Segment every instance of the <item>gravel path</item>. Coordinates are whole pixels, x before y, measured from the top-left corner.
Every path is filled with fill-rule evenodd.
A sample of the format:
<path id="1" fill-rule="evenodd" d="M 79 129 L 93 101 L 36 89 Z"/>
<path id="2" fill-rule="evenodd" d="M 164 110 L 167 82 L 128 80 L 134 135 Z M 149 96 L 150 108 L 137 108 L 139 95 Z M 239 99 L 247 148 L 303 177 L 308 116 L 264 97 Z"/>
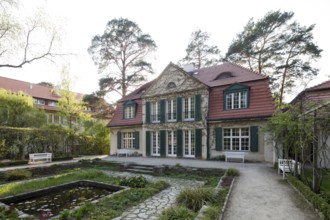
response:
<path id="1" fill-rule="evenodd" d="M 313 209 L 304 201 L 302 197 L 293 190 L 290 185 L 286 183 L 281 179 L 282 175 L 277 175 L 271 167 L 263 166 L 258 166 L 253 169 L 245 168 L 240 168 L 240 175 L 238 179 L 236 179 L 232 193 L 224 216 L 224 220 L 238 220 L 242 219 L 247 220 L 314 220 L 320 219 Z"/>

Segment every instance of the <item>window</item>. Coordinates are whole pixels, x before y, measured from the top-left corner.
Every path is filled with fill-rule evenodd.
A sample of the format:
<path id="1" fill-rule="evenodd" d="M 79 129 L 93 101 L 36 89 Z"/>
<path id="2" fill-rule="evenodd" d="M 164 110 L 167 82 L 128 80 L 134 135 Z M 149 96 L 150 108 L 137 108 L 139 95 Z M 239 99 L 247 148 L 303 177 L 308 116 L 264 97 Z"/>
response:
<path id="1" fill-rule="evenodd" d="M 249 128 L 224 128 L 223 131 L 223 138 L 224 150 L 241 151 L 249 151 Z"/>
<path id="2" fill-rule="evenodd" d="M 247 91 L 242 91 L 238 92 L 235 92 L 226 94 L 226 108 L 227 110 L 238 109 L 247 108 L 247 104 L 248 98 Z"/>
<path id="3" fill-rule="evenodd" d="M 184 156 L 187 157 L 194 157 L 195 155 L 195 132 L 192 130 L 185 130 L 183 134 L 184 134 L 183 141 L 184 139 Z"/>
<path id="4" fill-rule="evenodd" d="M 134 118 L 135 114 L 135 106 L 131 105 L 127 106 L 126 106 L 124 110 L 124 118 L 127 119 Z"/>
<path id="5" fill-rule="evenodd" d="M 167 121 L 176 121 L 176 100 L 174 99 L 172 100 L 168 100 L 167 103 Z"/>
<path id="6" fill-rule="evenodd" d="M 173 82 L 169 82 L 171 83 L 168 83 L 167 87 L 168 89 L 175 88 L 176 88 L 176 84 Z"/>
<path id="7" fill-rule="evenodd" d="M 160 156 L 160 133 L 155 131 L 153 132 L 152 133 L 152 155 L 155 156 Z"/>
<path id="8" fill-rule="evenodd" d="M 195 115 L 195 101 L 194 97 L 187 97 L 189 98 L 184 98 L 183 101 L 183 112 L 184 120 L 193 120 Z"/>
<path id="9" fill-rule="evenodd" d="M 48 106 L 57 106 L 57 102 L 52 101 L 48 101 Z"/>
<path id="10" fill-rule="evenodd" d="M 45 105 L 45 100 L 39 99 L 35 99 L 34 104 L 43 105 Z"/>
<path id="11" fill-rule="evenodd" d="M 135 144 L 135 139 L 134 132 L 123 132 L 122 135 L 122 148 L 134 148 Z"/>
<path id="12" fill-rule="evenodd" d="M 153 102 L 155 103 L 151 103 L 151 109 L 152 115 L 151 113 L 152 118 L 152 122 L 160 122 L 160 102 Z"/>
<path id="13" fill-rule="evenodd" d="M 167 150 L 168 156 L 176 156 L 177 152 L 177 148 L 176 143 L 177 143 L 176 138 L 176 131 L 168 131 L 167 134 L 167 144 L 168 148 Z"/>

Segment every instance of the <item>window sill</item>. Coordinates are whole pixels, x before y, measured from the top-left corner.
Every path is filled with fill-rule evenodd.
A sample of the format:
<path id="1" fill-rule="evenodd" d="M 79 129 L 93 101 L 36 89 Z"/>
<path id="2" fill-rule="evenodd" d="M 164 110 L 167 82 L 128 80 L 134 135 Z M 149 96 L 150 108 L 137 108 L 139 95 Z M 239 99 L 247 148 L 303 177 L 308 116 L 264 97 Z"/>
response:
<path id="1" fill-rule="evenodd" d="M 195 119 L 193 118 L 186 118 L 188 119 L 183 119 L 183 121 L 195 121 Z"/>

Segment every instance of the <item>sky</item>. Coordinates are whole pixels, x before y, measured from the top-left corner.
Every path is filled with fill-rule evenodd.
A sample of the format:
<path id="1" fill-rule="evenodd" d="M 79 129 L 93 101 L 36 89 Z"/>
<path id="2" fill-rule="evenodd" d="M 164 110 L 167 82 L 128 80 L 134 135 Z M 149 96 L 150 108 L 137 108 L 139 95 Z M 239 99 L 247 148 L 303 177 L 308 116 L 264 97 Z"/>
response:
<path id="1" fill-rule="evenodd" d="M 217 0 L 192 0 L 188 1 L 170 0 L 163 1 L 147 0 L 85 0 L 81 1 L 71 0 L 25 0 L 20 2 L 19 10 L 28 14 L 33 12 L 39 8 L 43 8 L 51 21 L 61 28 L 61 45 L 59 49 L 64 53 L 75 54 L 57 59 L 56 63 L 45 61 L 37 61 L 27 65 L 20 69 L 0 68 L 0 76 L 36 83 L 43 81 L 51 82 L 57 85 L 60 81 L 60 73 L 63 65 L 69 65 L 73 83 L 72 91 L 88 94 L 98 90 L 98 80 L 101 76 L 87 51 L 93 36 L 103 33 L 107 22 L 115 18 L 126 18 L 137 23 L 144 33 L 148 33 L 156 43 L 158 48 L 149 58 L 156 73 L 149 78 L 156 78 L 170 62 L 176 63 L 185 56 L 185 50 L 187 46 L 192 32 L 199 28 L 211 34 L 210 42 L 220 48 L 221 54 L 225 55 L 228 47 L 237 33 L 241 32 L 250 18 L 259 19 L 272 10 L 291 11 L 295 13 L 294 19 L 302 25 L 316 24 L 314 31 L 314 40 L 323 51 L 322 57 L 315 65 L 320 69 L 320 73 L 315 79 L 308 83 L 308 87 L 318 84 L 329 79 L 330 75 L 330 66 L 327 62 L 330 58 L 329 24 L 330 16 L 326 0 L 316 0 L 312 1 L 302 0 L 278 0 L 274 1 L 258 0 L 233 0 L 229 1 Z M 304 87 L 299 86 L 285 100 L 289 101 Z M 106 97 L 109 102 L 114 102 L 120 97 L 113 95 Z"/>

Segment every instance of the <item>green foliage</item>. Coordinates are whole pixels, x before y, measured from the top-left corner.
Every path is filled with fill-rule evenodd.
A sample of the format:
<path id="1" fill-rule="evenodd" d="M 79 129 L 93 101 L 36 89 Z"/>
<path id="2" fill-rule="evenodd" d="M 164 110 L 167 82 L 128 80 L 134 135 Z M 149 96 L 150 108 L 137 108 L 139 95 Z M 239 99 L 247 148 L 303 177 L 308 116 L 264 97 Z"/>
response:
<path id="1" fill-rule="evenodd" d="M 120 185 L 125 186 L 136 188 L 142 188 L 147 187 L 145 186 L 149 183 L 148 182 L 145 177 L 141 176 L 134 176 L 132 177 L 126 177 L 120 180 Z"/>
<path id="2" fill-rule="evenodd" d="M 216 200 L 215 199 L 214 190 L 210 188 L 204 188 L 201 187 L 197 188 L 189 188 L 185 189 L 177 196 L 176 201 L 178 204 L 186 207 L 196 212 L 205 204 L 208 202 L 212 202 Z"/>
<path id="3" fill-rule="evenodd" d="M 186 56 L 180 61 L 181 65 L 182 66 L 186 64 L 194 64 L 194 66 L 198 69 L 202 68 L 203 67 L 212 65 L 216 64 L 220 61 L 221 57 L 220 55 L 220 51 L 216 45 L 209 45 L 209 42 L 210 34 L 206 32 L 204 32 L 199 29 L 193 32 L 192 32 L 190 41 L 186 49 Z"/>
<path id="4" fill-rule="evenodd" d="M 330 204 L 321 196 L 315 193 L 307 186 L 302 182 L 295 177 L 291 175 L 288 176 L 288 181 L 301 192 L 306 199 L 312 203 L 314 207 L 318 209 L 323 215 L 325 220 L 330 220 Z"/>
<path id="5" fill-rule="evenodd" d="M 94 93 L 90 94 L 84 95 L 83 100 L 84 103 L 86 103 L 86 105 L 94 109 L 93 116 L 95 118 L 112 118 L 115 109 L 114 106 L 106 102 L 104 98 L 100 97 L 97 93 Z"/>
<path id="6" fill-rule="evenodd" d="M 318 75 L 318 69 L 312 66 L 313 62 L 321 57 L 321 50 L 313 40 L 313 32 L 315 25 L 305 26 L 301 26 L 297 21 L 292 21 L 294 14 L 293 12 L 283 12 L 279 11 L 269 11 L 262 19 L 256 21 L 250 19 L 242 32 L 238 34 L 229 47 L 226 56 L 227 60 L 239 63 L 246 66 L 252 70 L 269 76 L 273 92 L 275 93 L 279 100 L 279 105 L 282 105 L 284 94 L 290 92 L 294 87 L 299 79 L 306 80 Z"/>
<path id="7" fill-rule="evenodd" d="M 70 211 L 69 210 L 65 210 L 61 212 L 59 219 L 61 220 L 65 220 L 69 219 L 70 213 Z"/>
<path id="8" fill-rule="evenodd" d="M 90 142 L 86 144 L 87 148 L 85 153 L 88 154 L 109 154 L 110 150 L 110 141 L 109 128 L 107 128 L 105 124 L 101 122 L 92 120 L 88 120 L 84 121 L 84 130 L 83 135 L 85 135 L 85 140 Z"/>
<path id="9" fill-rule="evenodd" d="M 6 172 L 5 175 L 5 179 L 8 181 L 21 180 L 30 178 L 32 175 L 32 173 L 30 171 L 22 169 L 18 169 L 20 170 L 11 170 Z"/>
<path id="10" fill-rule="evenodd" d="M 0 140 L 0 159 L 4 159 L 7 158 L 8 150 L 9 150 L 5 143 L 6 143 L 6 140 L 2 139 L 4 140 Z"/>
<path id="11" fill-rule="evenodd" d="M 14 209 L 6 209 L 5 207 L 1 206 L 0 207 L 0 219 L 8 219 L 15 220 L 18 219 L 16 220 L 20 219 L 17 217 L 19 216 L 16 210 Z"/>
<path id="12" fill-rule="evenodd" d="M 204 213 L 204 217 L 203 220 L 215 220 L 219 219 L 219 216 L 221 212 L 221 207 L 217 206 L 211 206 L 207 208 Z"/>
<path id="13" fill-rule="evenodd" d="M 227 176 L 239 176 L 239 171 L 235 168 L 228 168 L 226 172 Z"/>
<path id="14" fill-rule="evenodd" d="M 26 160 L 19 160 L 17 161 L 12 161 L 4 162 L 0 162 L 0 167 L 16 166 L 20 165 L 24 165 L 28 164 L 28 161 Z"/>
<path id="15" fill-rule="evenodd" d="M 149 34 L 144 34 L 136 23 L 127 19 L 120 18 L 118 19 L 113 19 L 107 23 L 107 25 L 103 35 L 97 35 L 93 38 L 92 43 L 88 50 L 94 61 L 98 66 L 100 72 L 106 73 L 105 77 L 101 78 L 99 82 L 101 93 L 111 92 L 115 92 L 126 97 L 128 89 L 138 85 L 147 79 L 147 73 L 152 73 L 152 69 L 151 64 L 146 61 L 147 56 L 156 49 L 156 45 Z"/>
<path id="16" fill-rule="evenodd" d="M 195 213 L 189 209 L 183 206 L 173 206 L 169 208 L 162 212 L 161 217 L 160 215 L 159 220 L 178 220 L 180 219 L 191 220 L 195 219 L 196 215 L 196 213 Z"/>

